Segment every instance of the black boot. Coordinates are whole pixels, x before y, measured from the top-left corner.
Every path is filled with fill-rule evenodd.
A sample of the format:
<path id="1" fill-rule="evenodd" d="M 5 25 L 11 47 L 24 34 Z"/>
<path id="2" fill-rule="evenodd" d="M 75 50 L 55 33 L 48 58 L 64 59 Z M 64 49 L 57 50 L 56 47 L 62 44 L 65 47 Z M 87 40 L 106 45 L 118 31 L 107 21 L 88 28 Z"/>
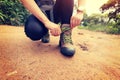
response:
<path id="1" fill-rule="evenodd" d="M 48 32 L 47 34 L 42 37 L 41 41 L 44 43 L 49 43 L 50 41 L 50 36 Z"/>
<path id="2" fill-rule="evenodd" d="M 71 34 L 71 28 L 69 24 L 64 24 L 60 26 L 62 27 L 61 28 L 62 32 L 60 36 L 59 47 L 60 45 L 60 52 L 65 56 L 72 57 L 74 55 L 75 51 L 75 49 L 72 42 L 71 36 L 72 32 Z"/>

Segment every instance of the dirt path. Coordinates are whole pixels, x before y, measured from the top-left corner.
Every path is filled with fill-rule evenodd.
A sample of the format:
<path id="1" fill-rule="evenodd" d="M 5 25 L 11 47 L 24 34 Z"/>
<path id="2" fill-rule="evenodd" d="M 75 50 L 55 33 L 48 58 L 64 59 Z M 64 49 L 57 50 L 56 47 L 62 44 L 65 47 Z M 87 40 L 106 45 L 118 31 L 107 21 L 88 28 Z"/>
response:
<path id="1" fill-rule="evenodd" d="M 24 32 L 23 27 L 15 27 L 7 26 L 3 25 L 5 26 L 0 26 L 0 80 L 120 80 L 120 35 L 110 35 L 98 32 L 93 32 L 85 30 L 81 30 L 75 29 L 73 33 L 73 38 L 74 44 L 76 48 L 76 54 L 71 58 L 67 58 L 60 54 L 58 46 L 57 47 L 58 43 L 59 37 L 52 37 L 51 35 L 51 42 L 47 44 L 44 44 L 39 41 L 34 42 L 27 38 L 24 34 Z"/>

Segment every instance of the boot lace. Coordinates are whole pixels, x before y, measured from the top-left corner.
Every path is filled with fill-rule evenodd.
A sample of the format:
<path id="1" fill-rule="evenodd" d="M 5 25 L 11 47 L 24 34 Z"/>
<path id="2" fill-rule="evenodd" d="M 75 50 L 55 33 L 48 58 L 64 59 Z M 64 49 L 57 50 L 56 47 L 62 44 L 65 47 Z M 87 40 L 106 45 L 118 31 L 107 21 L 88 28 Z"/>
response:
<path id="1" fill-rule="evenodd" d="M 63 27 L 62 29 L 63 35 L 63 39 L 64 43 L 68 43 L 72 44 L 71 33 L 71 28 L 69 27 Z"/>

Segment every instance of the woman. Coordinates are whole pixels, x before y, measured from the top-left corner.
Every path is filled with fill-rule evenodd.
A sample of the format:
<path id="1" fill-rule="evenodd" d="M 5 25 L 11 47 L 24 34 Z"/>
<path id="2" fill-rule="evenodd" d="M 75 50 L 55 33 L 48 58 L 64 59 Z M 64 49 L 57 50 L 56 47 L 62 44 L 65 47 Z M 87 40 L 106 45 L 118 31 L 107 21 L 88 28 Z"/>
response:
<path id="1" fill-rule="evenodd" d="M 59 40 L 60 51 L 63 55 L 71 57 L 72 56 L 75 54 L 75 47 L 74 49 L 71 37 L 72 29 L 80 24 L 81 21 L 83 17 L 84 6 L 85 4 L 85 0 L 78 0 L 78 4 L 77 13 L 75 15 L 71 15 L 73 14 L 74 0 L 42 0 L 21 0 L 21 1 L 26 8 L 33 14 L 31 15 L 30 15 L 25 24 L 25 32 L 27 36 L 33 40 L 38 40 L 42 39 L 42 42 L 46 43 L 49 42 L 49 35 L 48 31 L 50 31 L 51 35 L 54 36 L 59 36 L 60 34 L 60 42 Z M 62 25 L 58 25 L 59 21 L 61 24 Z M 53 16 L 51 14 L 52 12 Z M 53 20 L 54 22 L 51 21 Z"/>

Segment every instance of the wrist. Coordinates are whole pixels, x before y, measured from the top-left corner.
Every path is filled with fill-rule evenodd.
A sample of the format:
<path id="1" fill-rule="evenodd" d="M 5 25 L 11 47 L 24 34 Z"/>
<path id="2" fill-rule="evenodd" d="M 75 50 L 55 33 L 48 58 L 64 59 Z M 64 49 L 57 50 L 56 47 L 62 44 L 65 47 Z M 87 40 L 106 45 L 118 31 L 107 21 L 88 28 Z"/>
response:
<path id="1" fill-rule="evenodd" d="M 44 21 L 43 23 L 47 29 L 50 29 L 50 23 L 52 23 L 48 20 Z"/>
<path id="2" fill-rule="evenodd" d="M 81 6 L 77 8 L 77 13 L 80 14 L 78 13 L 83 14 L 85 10 L 85 8 Z"/>
<path id="3" fill-rule="evenodd" d="M 83 15 L 84 13 L 85 12 L 80 12 L 82 11 L 76 13 L 79 15 Z"/>

